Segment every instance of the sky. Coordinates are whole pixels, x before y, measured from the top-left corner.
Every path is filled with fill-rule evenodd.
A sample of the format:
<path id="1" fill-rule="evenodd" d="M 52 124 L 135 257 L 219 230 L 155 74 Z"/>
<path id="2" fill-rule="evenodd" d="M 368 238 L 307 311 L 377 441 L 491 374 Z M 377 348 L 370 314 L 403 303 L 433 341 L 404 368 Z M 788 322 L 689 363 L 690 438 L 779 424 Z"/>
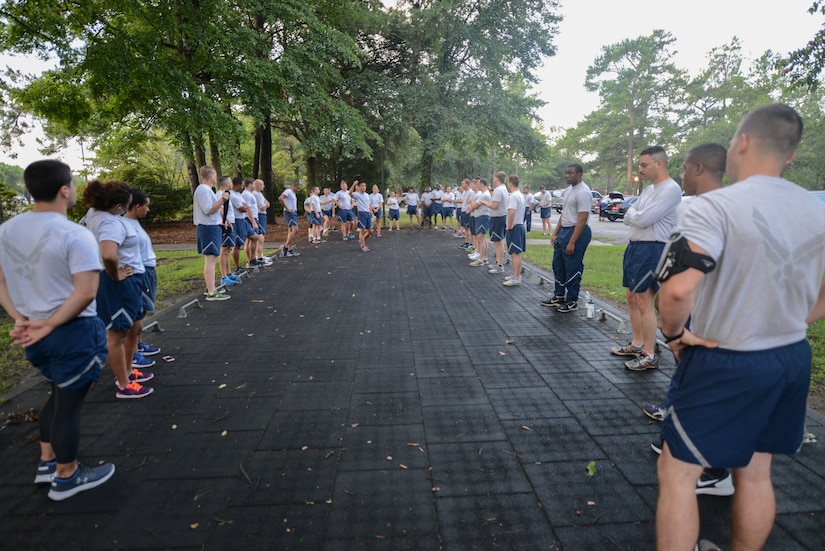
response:
<path id="1" fill-rule="evenodd" d="M 601 53 L 602 46 L 614 44 L 626 39 L 651 34 L 654 29 L 663 29 L 677 38 L 671 49 L 677 52 L 673 59 L 676 65 L 695 75 L 707 66 L 706 54 L 713 48 L 730 42 L 734 36 L 739 37 L 745 57 L 754 60 L 767 50 L 785 54 L 806 44 L 820 28 L 825 20 L 821 14 L 810 15 L 807 11 L 813 0 L 686 0 L 655 3 L 648 0 L 562 0 L 561 9 L 564 19 L 554 40 L 558 55 L 546 59 L 543 66 L 537 73 L 541 81 L 536 90 L 540 98 L 548 104 L 538 111 L 546 129 L 553 127 L 571 128 L 599 106 L 598 94 L 587 92 L 584 88 L 587 69 Z"/>
<path id="2" fill-rule="evenodd" d="M 676 51 L 675 63 L 693 75 L 698 74 L 706 65 L 706 54 L 713 48 L 730 42 L 735 35 L 740 39 L 745 57 L 755 59 L 768 49 L 784 54 L 804 45 L 821 27 L 825 19 L 819 14 L 812 15 L 806 12 L 814 0 L 686 0 L 655 3 L 648 0 L 562 0 L 560 11 L 564 18 L 554 39 L 558 55 L 546 59 L 542 68 L 537 71 L 540 81 L 534 90 L 547 104 L 537 112 L 544 122 L 544 128 L 574 126 L 598 106 L 598 95 L 584 90 L 584 83 L 587 69 L 600 54 L 602 46 L 614 44 L 624 39 L 650 34 L 655 28 L 668 31 L 677 39 L 671 48 Z M 41 157 L 33 136 L 28 136 L 25 147 L 16 149 L 18 159 L 11 159 L 7 152 L 0 150 L 0 161 L 23 166 Z M 77 170 L 82 166 L 80 148 L 76 145 L 59 156 Z M 15 67 L 31 70 L 39 62 L 28 60 L 9 60 L 8 56 L 0 54 L 0 67 L 10 64 Z"/>

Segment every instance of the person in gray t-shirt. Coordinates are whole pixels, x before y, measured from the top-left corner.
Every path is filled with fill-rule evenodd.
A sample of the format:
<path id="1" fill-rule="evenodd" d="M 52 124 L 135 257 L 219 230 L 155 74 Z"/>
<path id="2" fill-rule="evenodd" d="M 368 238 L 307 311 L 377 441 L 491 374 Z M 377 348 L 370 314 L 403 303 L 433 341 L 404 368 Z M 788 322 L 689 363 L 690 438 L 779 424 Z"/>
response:
<path id="1" fill-rule="evenodd" d="M 55 160 L 41 160 L 30 164 L 23 173 L 25 186 L 35 201 L 33 210 L 16 216 L 0 226 L 0 304 L 14 322 L 14 328 L 10 333 L 14 343 L 25 348 L 27 358 L 49 382 L 51 391 L 39 414 L 40 458 L 34 482 L 50 485 L 49 499 L 59 501 L 102 484 L 113 475 L 115 468 L 110 462 L 88 468 L 78 462 L 82 405 L 91 386 L 99 379 L 106 356 L 106 338 L 103 322 L 96 315 L 96 294 L 101 266 L 100 251 L 92 233 L 67 218 L 67 212 L 76 202 L 76 189 L 69 165 Z"/>
<path id="2" fill-rule="evenodd" d="M 811 200 L 807 191 L 781 177 L 784 167 L 793 160 L 802 135 L 802 120 L 793 108 L 775 103 L 752 111 L 741 121 L 727 152 L 727 169 L 731 186 L 699 196 L 676 227 L 685 238 L 690 251 L 704 261 L 664 279 L 659 296 L 661 331 L 679 363 L 668 393 L 669 409 L 662 428 L 663 446 L 658 466 L 659 496 L 656 517 L 657 549 L 689 549 L 696 543 L 700 527 L 694 486 L 704 467 L 733 468 L 737 497 L 733 504 L 731 538 L 742 549 L 762 549 L 772 529 L 776 508 L 771 476 L 772 455 L 796 453 L 802 443 L 812 354 L 806 339 L 807 325 L 825 317 L 825 248 L 821 247 L 825 227 L 825 204 Z M 684 327 L 690 315 L 690 331 Z"/>

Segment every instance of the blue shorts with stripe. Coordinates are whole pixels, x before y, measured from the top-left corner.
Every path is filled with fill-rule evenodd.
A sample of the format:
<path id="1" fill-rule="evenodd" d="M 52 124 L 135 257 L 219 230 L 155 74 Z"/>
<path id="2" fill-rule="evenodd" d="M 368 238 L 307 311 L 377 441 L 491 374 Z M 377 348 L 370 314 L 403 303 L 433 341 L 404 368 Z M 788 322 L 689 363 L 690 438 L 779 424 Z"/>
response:
<path id="1" fill-rule="evenodd" d="M 547 207 L 540 207 L 540 218 L 542 219 L 546 219 L 551 217 L 552 209 L 553 208 L 549 206 Z"/>
<path id="2" fill-rule="evenodd" d="M 47 379 L 64 390 L 79 390 L 90 384 L 98 381 L 108 353 L 104 324 L 98 316 L 78 317 L 56 328 L 39 342 L 25 349 L 26 357 L 41 373 Z"/>
<path id="3" fill-rule="evenodd" d="M 235 244 L 238 245 L 243 246 L 246 240 L 252 233 L 252 229 L 251 224 L 248 219 L 244 218 L 236 218 L 235 223 L 234 230 L 236 238 Z"/>
<path id="4" fill-rule="evenodd" d="M 661 433 L 673 456 L 685 462 L 716 468 L 737 468 L 747 466 L 754 452 L 777 454 L 793 454 L 801 448 L 806 414 L 806 403 L 810 381 L 811 351 L 807 340 L 788 345 L 759 351 L 734 351 L 720 348 L 690 347 L 683 351 L 681 360 L 673 376 L 667 396 L 668 409 Z"/>
<path id="5" fill-rule="evenodd" d="M 259 212 L 257 219 L 258 225 L 258 234 L 263 235 L 268 233 L 267 220 L 266 213 Z"/>
<path id="6" fill-rule="evenodd" d="M 288 228 L 292 226 L 298 226 L 298 217 L 297 212 L 291 212 L 285 211 L 283 212 L 286 227 Z"/>
<path id="7" fill-rule="evenodd" d="M 417 205 L 408 205 L 407 210 L 407 214 L 410 215 L 416 215 L 417 213 Z"/>
<path id="8" fill-rule="evenodd" d="M 371 214 L 367 212 L 363 212 L 359 211 L 357 219 L 358 223 L 357 225 L 359 229 L 370 230 L 372 227 L 372 218 Z"/>
<path id="9" fill-rule="evenodd" d="M 353 211 L 350 209 L 342 209 L 338 211 L 338 221 L 343 223 L 348 222 L 354 221 L 355 217 Z"/>
<path id="10" fill-rule="evenodd" d="M 518 224 L 513 226 L 510 230 L 506 232 L 506 236 L 507 252 L 510 254 L 522 254 L 526 249 L 526 236 L 524 224 Z"/>
<path id="11" fill-rule="evenodd" d="M 400 218 L 400 213 L 399 209 L 389 209 L 388 216 L 389 220 L 399 220 Z"/>
<path id="12" fill-rule="evenodd" d="M 656 292 L 660 286 L 653 276 L 664 247 L 664 243 L 652 241 L 631 241 L 625 251 L 623 258 L 623 270 L 622 285 L 632 292 L 641 293 L 651 288 Z"/>
<path id="13" fill-rule="evenodd" d="M 97 315 L 103 322 L 106 330 L 117 331 L 127 331 L 133 326 L 135 322 L 143 318 L 143 279 L 142 274 L 134 274 L 121 281 L 113 281 L 105 270 L 100 271 L 100 280 L 97 295 Z"/>
<path id="14" fill-rule="evenodd" d="M 490 217 L 490 225 L 489 229 L 491 237 L 491 241 L 495 242 L 502 241 L 505 236 L 506 220 L 506 216 L 496 216 L 494 217 Z"/>
<path id="15" fill-rule="evenodd" d="M 222 237 L 221 244 L 221 248 L 230 248 L 237 244 L 237 239 L 238 239 L 234 226 L 229 227 L 229 228 L 221 226 Z"/>
<path id="16" fill-rule="evenodd" d="M 474 218 L 474 225 L 472 229 L 473 235 L 477 235 L 486 234 L 490 227 L 490 216 L 486 215 L 482 215 Z"/>
<path id="17" fill-rule="evenodd" d="M 220 252 L 221 236 L 221 230 L 219 225 L 197 225 L 196 229 L 197 243 L 197 247 L 198 253 L 204 255 L 219 256 Z"/>

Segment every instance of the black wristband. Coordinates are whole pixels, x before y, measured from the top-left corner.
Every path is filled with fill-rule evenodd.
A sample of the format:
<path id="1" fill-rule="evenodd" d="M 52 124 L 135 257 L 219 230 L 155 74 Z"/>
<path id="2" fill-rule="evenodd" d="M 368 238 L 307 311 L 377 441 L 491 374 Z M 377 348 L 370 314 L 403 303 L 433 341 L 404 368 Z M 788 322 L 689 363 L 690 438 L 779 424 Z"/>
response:
<path id="1" fill-rule="evenodd" d="M 662 332 L 662 337 L 663 335 L 664 339 L 665 344 L 675 341 L 679 339 L 684 335 L 685 330 L 683 327 L 682 329 L 678 334 L 673 336 L 669 336 Z"/>

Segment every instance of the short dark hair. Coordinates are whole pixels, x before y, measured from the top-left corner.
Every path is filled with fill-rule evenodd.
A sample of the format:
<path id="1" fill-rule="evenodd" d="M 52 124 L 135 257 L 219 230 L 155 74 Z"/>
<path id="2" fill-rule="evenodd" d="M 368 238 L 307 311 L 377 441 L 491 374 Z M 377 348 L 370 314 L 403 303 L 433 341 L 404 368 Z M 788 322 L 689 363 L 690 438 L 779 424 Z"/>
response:
<path id="1" fill-rule="evenodd" d="M 663 155 L 666 160 L 667 154 L 662 146 L 654 145 L 656 146 L 651 146 L 644 149 L 640 152 L 640 156 L 649 155 L 647 156 Z"/>
<path id="2" fill-rule="evenodd" d="M 567 168 L 573 168 L 576 173 L 579 174 L 583 174 L 583 167 L 579 164 L 576 163 L 572 163 L 568 165 L 567 164 Z"/>
<path id="3" fill-rule="evenodd" d="M 696 163 L 700 163 L 710 172 L 720 175 L 724 174 L 726 167 L 726 161 L 727 151 L 725 147 L 717 143 L 703 143 L 689 150 L 685 158 L 686 162 Z"/>
<path id="4" fill-rule="evenodd" d="M 68 165 L 60 161 L 49 159 L 44 159 L 29 164 L 23 174 L 24 183 L 27 190 L 35 201 L 53 202 L 62 187 L 71 185 L 72 179 L 71 169 Z"/>
<path id="5" fill-rule="evenodd" d="M 517 187 L 520 185 L 520 180 L 518 176 L 516 175 L 510 175 L 507 182 Z"/>
<path id="6" fill-rule="evenodd" d="M 803 121 L 797 111 L 787 105 L 775 103 L 758 108 L 745 115 L 737 130 L 735 135 L 747 134 L 766 144 L 768 148 L 783 156 L 790 156 L 796 149 L 800 143 L 803 131 Z"/>

